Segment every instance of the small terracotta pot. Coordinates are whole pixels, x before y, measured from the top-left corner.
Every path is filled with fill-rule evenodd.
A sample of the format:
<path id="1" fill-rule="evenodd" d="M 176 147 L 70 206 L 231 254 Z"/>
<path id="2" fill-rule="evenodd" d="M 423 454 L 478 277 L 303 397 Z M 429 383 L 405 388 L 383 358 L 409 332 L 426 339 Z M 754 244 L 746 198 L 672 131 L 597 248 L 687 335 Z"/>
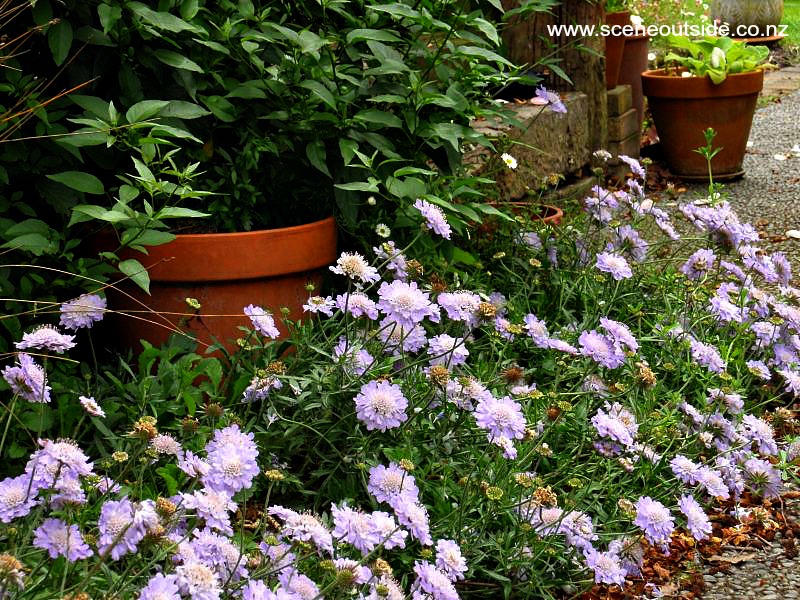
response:
<path id="1" fill-rule="evenodd" d="M 507 208 L 516 216 L 526 216 L 532 220 L 538 220 L 547 225 L 556 226 L 560 224 L 564 214 L 561 208 L 552 205 L 538 204 L 522 201 L 510 201 L 508 202 L 489 202 L 490 205 L 500 210 Z M 499 219 L 493 218 L 487 216 L 480 225 L 477 225 L 476 232 L 480 235 L 490 237 L 494 235 L 499 227 Z"/>
<path id="2" fill-rule="evenodd" d="M 669 76 L 664 69 L 643 72 L 643 88 L 661 143 L 665 159 L 674 174 L 689 180 L 708 180 L 708 167 L 705 159 L 693 150 L 706 145 L 703 132 L 710 127 L 717 131 L 713 146 L 722 150 L 711 160 L 713 178 L 721 181 L 735 179 L 743 175 L 742 164 L 759 93 L 763 86 L 763 70 L 729 75 L 723 83 L 716 85 L 708 78 Z"/>
<path id="3" fill-rule="evenodd" d="M 633 108 L 636 108 L 638 114 L 639 130 L 641 130 L 644 114 L 644 97 L 642 87 L 642 73 L 647 70 L 648 64 L 649 36 L 645 35 L 626 36 L 623 50 L 618 84 L 626 84 L 631 86 Z"/>
<path id="4" fill-rule="evenodd" d="M 126 250 L 122 258 L 136 258 L 147 268 L 150 276 L 150 297 L 130 281 L 108 291 L 109 309 L 113 310 L 116 343 L 136 351 L 141 349 L 141 338 L 157 346 L 177 330 L 196 336 L 202 347 L 216 339 L 231 350 L 235 348 L 234 338 L 241 337 L 240 325 L 251 326 L 250 319 L 243 314 L 243 307 L 254 303 L 274 313 L 276 326 L 285 334 L 280 315 L 281 306 L 289 308 L 289 318 L 298 319 L 302 314 L 302 305 L 309 295 L 305 287 L 310 281 L 319 287 L 322 269 L 336 260 L 337 231 L 334 217 L 301 226 L 237 233 L 185 234 L 166 244 L 148 248 L 148 255 Z M 199 300 L 201 307 L 197 312 L 187 304 L 186 297 Z"/>
<path id="5" fill-rule="evenodd" d="M 614 36 L 610 35 L 605 38 L 605 49 L 606 63 L 605 72 L 607 89 L 612 89 L 618 85 L 620 70 L 622 62 L 623 49 L 625 44 L 625 35 Z M 605 23 L 609 26 L 624 26 L 630 24 L 630 11 L 622 11 L 618 12 L 607 13 L 605 17 Z"/>

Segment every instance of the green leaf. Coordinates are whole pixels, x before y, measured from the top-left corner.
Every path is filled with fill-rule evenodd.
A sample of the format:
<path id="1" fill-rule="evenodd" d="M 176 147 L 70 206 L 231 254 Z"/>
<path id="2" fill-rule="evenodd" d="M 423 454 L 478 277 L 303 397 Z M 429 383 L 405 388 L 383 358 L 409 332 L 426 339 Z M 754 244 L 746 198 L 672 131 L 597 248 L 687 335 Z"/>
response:
<path id="1" fill-rule="evenodd" d="M 155 51 L 154 54 L 158 60 L 167 65 L 175 68 L 182 69 L 194 72 L 203 73 L 203 69 L 198 64 L 186 57 L 178 53 L 172 51 L 160 49 Z"/>
<path id="2" fill-rule="evenodd" d="M 67 171 L 46 176 L 47 178 L 62 184 L 72 189 L 89 194 L 103 194 L 105 191 L 103 184 L 98 178 L 88 173 L 76 171 Z"/>
<path id="3" fill-rule="evenodd" d="M 386 127 L 393 127 L 398 128 L 402 127 L 402 121 L 396 116 L 390 113 L 376 109 L 366 109 L 358 112 L 353 118 L 356 120 L 368 123 L 377 124 Z"/>
<path id="4" fill-rule="evenodd" d="M 68 55 L 73 41 L 73 32 L 70 22 L 66 20 L 62 20 L 50 28 L 47 33 L 49 47 L 56 65 L 60 66 L 64 61 Z"/>
<path id="5" fill-rule="evenodd" d="M 178 482 L 171 473 L 169 468 L 165 467 L 156 468 L 156 472 L 160 475 L 166 486 L 168 495 L 173 496 L 177 493 L 178 489 Z"/>
<path id="6" fill-rule="evenodd" d="M 498 32 L 494 25 L 482 18 L 476 18 L 471 21 L 472 24 L 491 41 L 495 44 L 499 44 L 500 42 Z"/>
<path id="7" fill-rule="evenodd" d="M 214 95 L 215 96 L 201 97 L 202 100 L 213 114 L 222 121 L 230 123 L 236 121 L 237 115 L 234 105 L 229 101 L 223 97 Z"/>
<path id="8" fill-rule="evenodd" d="M 371 192 L 379 192 L 378 181 L 370 178 L 369 182 L 355 182 L 335 184 L 336 188 L 344 190 Z"/>
<path id="9" fill-rule="evenodd" d="M 27 233 L 12 239 L 1 246 L 3 248 L 7 248 L 29 252 L 37 256 L 44 254 L 55 254 L 58 250 L 58 245 L 54 242 L 43 235 L 39 233 Z"/>
<path id="10" fill-rule="evenodd" d="M 197 218 L 210 216 L 208 215 L 210 214 L 183 207 L 164 207 L 157 213 L 158 219 L 173 218 Z"/>
<path id="11" fill-rule="evenodd" d="M 368 6 L 367 9 L 388 13 L 395 17 L 402 17 L 417 18 L 421 16 L 419 12 L 404 4 L 398 3 L 392 3 L 390 4 Z"/>
<path id="12" fill-rule="evenodd" d="M 172 241 L 177 237 L 173 234 L 162 230 L 146 229 L 140 232 L 133 230 L 126 230 L 123 234 L 121 239 L 122 245 L 128 245 L 132 243 L 144 246 L 158 246 Z"/>
<path id="13" fill-rule="evenodd" d="M 226 97 L 231 98 L 256 99 L 265 99 L 266 95 L 263 89 L 257 85 L 259 82 L 245 82 L 237 86 L 226 95 Z"/>
<path id="14" fill-rule="evenodd" d="M 169 105 L 169 101 L 159 100 L 145 100 L 135 104 L 128 109 L 125 116 L 128 123 L 134 123 L 142 121 L 158 115 L 162 109 Z"/>
<path id="15" fill-rule="evenodd" d="M 336 102 L 334 97 L 330 91 L 320 82 L 312 80 L 307 80 L 300 83 L 300 86 L 309 90 L 331 108 L 336 110 Z"/>
<path id="16" fill-rule="evenodd" d="M 189 139 L 199 143 L 202 141 L 186 130 L 180 128 L 159 124 L 154 127 L 150 132 L 150 136 L 157 136 L 166 134 L 166 137 L 173 137 L 183 139 Z"/>
<path id="17" fill-rule="evenodd" d="M 469 56 L 481 58 L 513 67 L 514 65 L 506 58 L 494 52 L 487 49 L 475 46 L 458 46 L 459 53 Z"/>
<path id="18" fill-rule="evenodd" d="M 172 14 L 165 12 L 154 11 L 143 4 L 139 2 L 128 2 L 127 7 L 144 21 L 158 29 L 178 33 L 184 31 L 190 31 L 197 34 L 202 34 L 206 33 L 204 30 Z"/>
<path id="19" fill-rule="evenodd" d="M 127 203 L 136 198 L 141 193 L 136 187 L 125 184 L 119 187 L 119 198 L 122 203 Z"/>
<path id="20" fill-rule="evenodd" d="M 181 17 L 186 20 L 192 19 L 199 12 L 199 7 L 198 0 L 183 0 L 180 5 L 180 9 Z"/>
<path id="21" fill-rule="evenodd" d="M 349 165 L 352 159 L 355 155 L 355 152 L 358 148 L 358 144 L 354 141 L 349 139 L 343 138 L 339 138 L 339 146 L 343 161 L 345 165 Z"/>
<path id="22" fill-rule="evenodd" d="M 23 413 L 20 419 L 24 426 L 33 432 L 41 433 L 49 429 L 54 424 L 53 411 L 47 404 L 39 404 L 35 410 L 31 411 L 27 411 Z"/>
<path id="23" fill-rule="evenodd" d="M 302 30 L 298 36 L 298 42 L 303 53 L 314 53 L 316 52 L 325 45 L 325 40 L 313 32 L 306 30 Z"/>
<path id="24" fill-rule="evenodd" d="M 118 269 L 142 289 L 149 294 L 149 289 L 150 279 L 149 274 L 142 264 L 138 260 L 132 259 L 127 259 L 129 260 L 121 261 L 118 265 Z"/>
<path id="25" fill-rule="evenodd" d="M 347 34 L 346 39 L 348 44 L 364 40 L 370 40 L 386 42 L 398 42 L 403 41 L 396 34 L 386 30 L 370 29 L 354 29 Z"/>
<path id="26" fill-rule="evenodd" d="M 119 20 L 122 15 L 122 9 L 118 6 L 111 6 L 104 4 L 100 4 L 97 9 L 99 19 L 103 29 L 104 33 L 108 34 Z"/>
<path id="27" fill-rule="evenodd" d="M 210 114 L 211 113 L 197 104 L 191 102 L 174 100 L 169 102 L 168 106 L 161 110 L 160 116 L 165 117 L 172 117 L 180 119 L 187 119 L 187 120 L 199 118 Z"/>
<path id="28" fill-rule="evenodd" d="M 140 179 L 146 182 L 151 183 L 156 183 L 156 179 L 151 170 L 141 161 L 135 157 L 132 157 L 133 163 L 136 170 Z"/>
<path id="29" fill-rule="evenodd" d="M 331 176 L 326 163 L 326 151 L 325 146 L 322 140 L 316 140 L 306 145 L 306 155 L 313 166 L 329 177 Z"/>
<path id="30" fill-rule="evenodd" d="M 11 226 L 3 232 L 3 235 L 7 237 L 17 236 L 30 233 L 38 233 L 42 235 L 49 235 L 52 230 L 45 222 L 38 219 L 27 219 Z"/>

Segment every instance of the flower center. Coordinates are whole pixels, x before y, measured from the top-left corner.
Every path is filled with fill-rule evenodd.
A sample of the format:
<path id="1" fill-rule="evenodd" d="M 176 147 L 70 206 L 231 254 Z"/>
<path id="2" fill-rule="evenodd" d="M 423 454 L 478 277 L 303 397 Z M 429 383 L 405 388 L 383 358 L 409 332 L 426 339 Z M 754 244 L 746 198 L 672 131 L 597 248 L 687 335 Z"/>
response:
<path id="1" fill-rule="evenodd" d="M 370 403 L 373 410 L 383 416 L 389 415 L 394 410 L 394 403 L 388 395 L 384 393 L 377 393 L 373 395 Z"/>

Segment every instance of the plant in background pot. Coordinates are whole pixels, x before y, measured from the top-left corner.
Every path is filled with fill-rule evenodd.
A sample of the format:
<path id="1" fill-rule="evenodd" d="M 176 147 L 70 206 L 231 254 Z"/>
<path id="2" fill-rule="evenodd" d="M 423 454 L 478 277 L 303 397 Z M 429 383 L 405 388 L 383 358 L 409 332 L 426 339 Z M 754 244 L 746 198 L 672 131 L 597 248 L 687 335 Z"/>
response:
<path id="1" fill-rule="evenodd" d="M 625 36 L 621 33 L 615 36 L 612 29 L 612 34 L 605 37 L 606 51 L 606 89 L 617 87 L 622 60 L 622 56 L 625 43 Z M 631 14 L 629 8 L 630 3 L 626 0 L 606 0 L 604 9 L 605 13 L 605 24 L 612 28 L 619 28 L 630 24 Z"/>
<path id="2" fill-rule="evenodd" d="M 713 19 L 722 23 L 726 23 L 730 26 L 732 35 L 747 38 L 770 38 L 775 39 L 779 37 L 774 30 L 783 18 L 784 6 L 784 0 L 712 0 L 710 12 Z"/>
<path id="3" fill-rule="evenodd" d="M 150 294 L 117 303 L 124 310 L 144 310 L 143 303 L 167 316 L 172 329 L 180 324 L 207 342 L 216 336 L 221 342 L 238 335 L 236 324 L 247 324 L 241 308 L 250 302 L 274 310 L 289 305 L 291 318 L 299 317 L 310 270 L 334 261 L 336 232 L 330 215 L 336 212 L 345 231 L 374 230 L 376 214 L 400 232 L 411 227 L 406 214 L 417 197 L 448 210 L 454 228 L 497 210 L 478 202 L 453 202 L 446 189 L 432 182 L 460 170 L 464 142 L 489 143 L 469 127 L 470 119 L 500 111 L 500 106 L 482 103 L 489 91 L 505 81 L 511 64 L 495 52 L 500 39 L 492 22 L 462 3 L 387 4 L 379 1 L 297 2 L 177 2 L 160 4 L 158 9 L 127 0 L 39 1 L 34 16 L 36 21 L 58 18 L 63 25 L 49 48 L 61 56 L 75 38 L 112 51 L 80 54 L 65 70 L 65 78 L 95 77 L 91 90 L 64 103 L 60 117 L 80 126 L 58 143 L 66 149 L 58 173 L 71 173 L 54 184 L 70 197 L 73 228 L 93 223 L 117 229 L 117 240 L 107 248 L 127 274 L 150 288 Z M 210 270 L 234 254 L 232 240 L 244 230 L 247 240 L 283 230 L 293 238 L 315 222 L 327 243 L 301 242 L 293 247 L 264 242 L 221 270 L 253 285 L 247 301 L 225 309 L 211 303 L 221 286 Z M 294 268 L 293 300 L 254 294 L 274 275 L 273 263 L 283 258 L 294 259 L 310 254 L 313 264 Z M 180 267 L 175 253 L 185 239 L 204 244 L 200 257 Z M 209 215 L 202 219 L 166 222 L 178 208 Z M 223 329 L 213 330 L 212 314 L 236 314 Z M 171 182 L 158 193 L 161 204 L 154 204 L 149 188 Z M 164 285 L 170 305 L 154 307 Z M 157 324 L 159 333 L 147 333 L 157 343 L 170 331 Z M 242 268 L 258 262 L 267 272 L 255 274 Z M 178 183 L 175 176 L 190 169 L 191 182 Z M 186 298 L 196 298 L 201 308 L 187 307 Z M 200 282 L 189 282 L 192 271 L 200 271 Z M 373 210 L 370 195 L 385 202 Z M 362 243 L 371 247 L 377 241 L 364 237 Z"/>
<path id="4" fill-rule="evenodd" d="M 707 180 L 709 176 L 706 160 L 693 150 L 704 145 L 704 132 L 710 127 L 717 132 L 716 145 L 722 148 L 710 163 L 714 180 L 730 180 L 743 176 L 742 164 L 758 96 L 763 84 L 763 69 L 767 68 L 768 50 L 765 46 L 750 46 L 727 38 L 705 39 L 695 41 L 680 37 L 670 37 L 672 48 L 683 52 L 667 54 L 668 67 L 643 73 L 643 87 L 661 143 L 666 161 L 672 173 L 690 180 Z"/>

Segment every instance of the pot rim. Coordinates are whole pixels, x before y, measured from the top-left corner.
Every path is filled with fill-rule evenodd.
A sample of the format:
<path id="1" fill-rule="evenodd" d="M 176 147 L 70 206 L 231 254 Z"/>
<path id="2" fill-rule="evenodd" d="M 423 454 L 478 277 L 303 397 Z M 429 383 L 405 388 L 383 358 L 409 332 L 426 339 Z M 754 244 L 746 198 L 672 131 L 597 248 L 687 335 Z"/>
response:
<path id="1" fill-rule="evenodd" d="M 644 95 L 654 98 L 672 98 L 703 99 L 751 95 L 759 93 L 763 87 L 764 71 L 760 69 L 750 72 L 731 74 L 720 84 L 714 84 L 709 76 L 701 77 L 683 77 L 666 74 L 666 68 L 645 71 L 641 74 Z M 686 70 L 682 68 L 678 68 L 677 74 Z"/>

